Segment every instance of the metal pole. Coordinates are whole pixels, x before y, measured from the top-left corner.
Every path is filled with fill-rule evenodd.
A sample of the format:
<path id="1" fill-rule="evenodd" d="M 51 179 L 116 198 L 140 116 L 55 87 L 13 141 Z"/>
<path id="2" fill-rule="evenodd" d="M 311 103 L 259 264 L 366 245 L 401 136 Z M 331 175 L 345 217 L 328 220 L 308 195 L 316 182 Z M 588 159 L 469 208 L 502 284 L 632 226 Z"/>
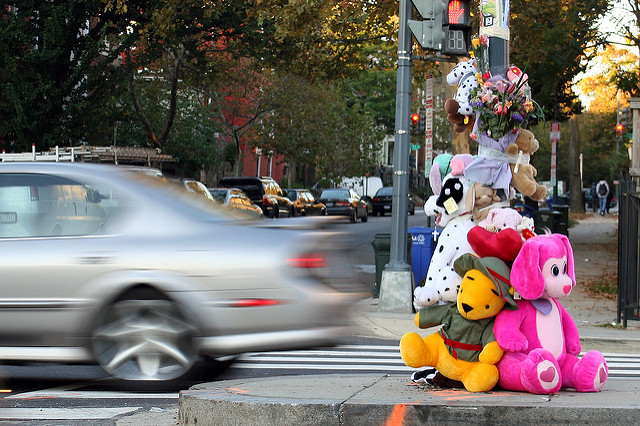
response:
<path id="1" fill-rule="evenodd" d="M 410 134 L 409 129 L 411 90 L 412 90 L 411 77 L 412 70 L 411 57 L 412 38 L 408 28 L 408 22 L 412 14 L 411 3 L 407 0 L 399 0 L 399 18 L 398 61 L 395 124 L 394 162 L 390 262 L 386 265 L 382 275 L 379 305 L 378 310 L 389 312 L 411 312 L 413 285 L 410 265 L 407 264 L 407 235 L 408 230 L 407 207 L 409 176 L 409 150 Z"/>

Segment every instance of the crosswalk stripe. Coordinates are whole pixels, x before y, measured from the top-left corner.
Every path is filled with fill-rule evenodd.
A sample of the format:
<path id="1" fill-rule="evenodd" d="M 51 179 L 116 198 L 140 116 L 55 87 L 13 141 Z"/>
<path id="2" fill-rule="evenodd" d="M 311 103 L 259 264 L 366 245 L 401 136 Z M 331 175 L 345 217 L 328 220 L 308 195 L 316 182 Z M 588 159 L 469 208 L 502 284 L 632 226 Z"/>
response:
<path id="1" fill-rule="evenodd" d="M 401 359 L 398 346 L 394 345 L 343 345 L 325 349 L 292 351 L 262 352 L 248 353 L 240 356 L 230 368 L 245 369 L 267 369 L 279 370 L 288 369 L 328 371 L 356 371 L 369 372 L 373 371 L 393 373 L 409 373 L 418 370 L 405 365 Z M 640 377 L 640 354 L 603 353 L 608 365 L 610 378 L 633 378 Z M 580 358 L 586 353 L 582 352 Z"/>
<path id="2" fill-rule="evenodd" d="M 48 420 L 105 419 L 109 419 L 119 415 L 131 413 L 142 407 L 112 407 L 110 408 L 0 408 L 0 419 L 5 420 Z"/>

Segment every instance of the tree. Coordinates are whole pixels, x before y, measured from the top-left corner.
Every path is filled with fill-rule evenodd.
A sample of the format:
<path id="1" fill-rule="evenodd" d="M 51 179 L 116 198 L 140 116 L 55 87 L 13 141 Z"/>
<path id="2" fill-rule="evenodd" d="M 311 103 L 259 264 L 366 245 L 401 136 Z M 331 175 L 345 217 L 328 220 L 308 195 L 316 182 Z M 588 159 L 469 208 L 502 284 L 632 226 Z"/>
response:
<path id="1" fill-rule="evenodd" d="M 360 176 L 372 169 L 376 161 L 375 155 L 380 137 L 372 117 L 367 111 L 355 106 L 352 91 L 345 90 L 345 86 L 325 83 L 312 83 L 300 77 L 289 74 L 281 77 L 281 83 L 272 87 L 288 87 L 290 90 L 274 92 L 271 96 L 278 108 L 264 118 L 262 123 L 263 129 L 258 140 L 261 147 L 283 154 L 290 164 L 292 174 L 298 166 L 311 165 L 321 177 L 335 183 L 344 177 Z M 289 178 L 295 181 L 297 176 L 293 175 Z"/>
<path id="2" fill-rule="evenodd" d="M 602 41 L 598 29 L 599 20 L 609 9 L 608 0 L 564 0 L 560 2 L 553 0 L 524 0 L 512 3 L 511 30 L 511 62 L 516 64 L 528 74 L 533 97 L 544 109 L 548 120 L 563 121 L 569 117 L 582 111 L 582 106 L 577 96 L 571 89 L 573 79 L 584 70 L 595 53 L 593 49 L 589 49 Z"/>
<path id="3" fill-rule="evenodd" d="M 8 150 L 30 150 L 31 144 L 35 142 L 40 149 L 46 149 L 55 145 L 79 144 L 87 134 L 95 134 L 96 120 L 104 117 L 104 100 L 111 98 L 117 85 L 112 71 L 120 52 L 108 45 L 107 40 L 128 22 L 130 18 L 103 10 L 103 3 L 99 0 L 81 0 L 70 2 L 46 2 L 34 0 L 4 1 L 0 5 L 4 13 L 0 20 L 0 42 L 3 47 L 0 52 L 0 133 Z M 127 44 L 126 34 L 122 39 L 123 45 Z"/>

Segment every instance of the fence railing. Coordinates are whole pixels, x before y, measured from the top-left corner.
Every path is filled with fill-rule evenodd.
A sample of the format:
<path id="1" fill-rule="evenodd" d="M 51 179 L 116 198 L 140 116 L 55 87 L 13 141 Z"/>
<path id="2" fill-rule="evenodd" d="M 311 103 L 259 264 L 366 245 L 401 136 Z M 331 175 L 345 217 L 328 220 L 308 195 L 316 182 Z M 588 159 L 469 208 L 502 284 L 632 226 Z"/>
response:
<path id="1" fill-rule="evenodd" d="M 640 177 L 631 177 L 628 173 L 620 176 L 620 189 L 618 235 L 618 295 L 617 322 L 622 324 L 626 329 L 628 319 L 639 319 L 639 293 L 640 282 L 638 281 L 639 271 L 639 222 L 640 198 Z"/>

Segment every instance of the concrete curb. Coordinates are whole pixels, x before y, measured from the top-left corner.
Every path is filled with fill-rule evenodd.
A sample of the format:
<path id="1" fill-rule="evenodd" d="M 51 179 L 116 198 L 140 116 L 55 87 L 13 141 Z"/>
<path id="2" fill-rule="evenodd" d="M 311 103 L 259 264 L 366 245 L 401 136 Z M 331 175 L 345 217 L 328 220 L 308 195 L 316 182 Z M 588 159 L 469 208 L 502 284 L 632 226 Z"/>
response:
<path id="1" fill-rule="evenodd" d="M 437 389 L 412 383 L 404 376 L 374 375 L 355 375 L 290 376 L 271 378 L 234 380 L 199 385 L 179 394 L 179 425 L 225 424 L 232 425 L 316 424 L 321 425 L 375 425 L 385 424 L 420 425 L 433 422 L 440 424 L 594 424 L 617 423 L 640 424 L 640 401 L 637 397 L 640 380 L 609 380 L 602 391 L 597 393 L 580 393 L 569 390 L 547 395 L 500 391 L 472 393 L 459 389 Z"/>

